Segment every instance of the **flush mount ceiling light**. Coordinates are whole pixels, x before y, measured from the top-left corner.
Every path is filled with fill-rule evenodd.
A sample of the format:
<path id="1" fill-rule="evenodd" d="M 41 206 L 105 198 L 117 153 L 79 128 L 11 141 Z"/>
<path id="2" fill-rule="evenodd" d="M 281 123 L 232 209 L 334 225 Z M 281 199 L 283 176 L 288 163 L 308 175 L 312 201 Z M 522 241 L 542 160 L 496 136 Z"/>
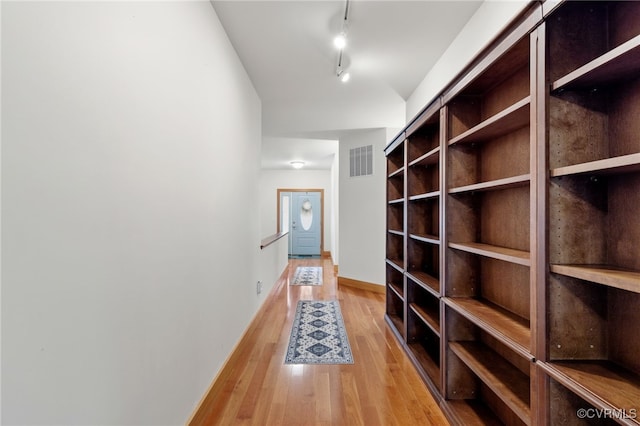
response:
<path id="1" fill-rule="evenodd" d="M 343 67 L 344 52 L 346 45 L 346 37 L 348 24 L 349 6 L 349 0 L 346 0 L 345 10 L 341 26 L 343 27 L 340 33 L 334 40 L 334 45 L 339 49 L 337 62 L 336 69 L 336 76 L 341 79 L 341 81 L 346 83 L 350 77 L 349 73 L 345 73 L 345 69 Z"/>
<path id="2" fill-rule="evenodd" d="M 305 162 L 301 161 L 294 161 L 290 162 L 291 166 L 296 169 L 301 169 L 305 164 Z"/>

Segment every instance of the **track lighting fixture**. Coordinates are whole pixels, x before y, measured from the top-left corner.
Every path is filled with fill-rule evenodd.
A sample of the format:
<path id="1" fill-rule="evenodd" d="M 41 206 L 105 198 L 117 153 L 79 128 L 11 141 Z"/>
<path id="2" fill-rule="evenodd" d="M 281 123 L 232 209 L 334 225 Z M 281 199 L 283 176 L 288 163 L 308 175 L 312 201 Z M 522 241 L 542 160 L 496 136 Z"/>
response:
<path id="1" fill-rule="evenodd" d="M 336 75 L 342 82 L 346 83 L 349 79 L 350 75 L 343 67 L 344 52 L 347 42 L 346 38 L 347 36 L 348 21 L 350 0 L 346 0 L 345 10 L 341 26 L 341 31 L 339 35 L 334 39 L 334 45 L 339 49 L 337 62 L 336 69 Z"/>

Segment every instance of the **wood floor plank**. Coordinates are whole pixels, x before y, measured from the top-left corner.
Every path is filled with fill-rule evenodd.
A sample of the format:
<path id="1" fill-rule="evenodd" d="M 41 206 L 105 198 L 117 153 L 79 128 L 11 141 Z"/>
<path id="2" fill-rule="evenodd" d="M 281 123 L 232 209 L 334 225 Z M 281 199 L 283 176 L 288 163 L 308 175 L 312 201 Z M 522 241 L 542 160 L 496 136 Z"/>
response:
<path id="1" fill-rule="evenodd" d="M 323 266 L 323 286 L 290 286 L 287 280 L 277 284 L 259 314 L 260 325 L 244 337 L 249 340 L 238 346 L 242 352 L 236 357 L 236 363 L 212 400 L 208 416 L 201 422 L 191 424 L 218 425 L 308 425 L 319 426 L 342 425 L 447 425 L 447 421 L 384 320 L 385 295 L 346 286 L 339 288 L 331 259 L 295 259 L 290 261 L 287 279 L 291 280 L 298 266 Z M 316 300 L 339 300 L 355 363 L 348 365 L 291 365 L 283 363 L 298 300 Z"/>

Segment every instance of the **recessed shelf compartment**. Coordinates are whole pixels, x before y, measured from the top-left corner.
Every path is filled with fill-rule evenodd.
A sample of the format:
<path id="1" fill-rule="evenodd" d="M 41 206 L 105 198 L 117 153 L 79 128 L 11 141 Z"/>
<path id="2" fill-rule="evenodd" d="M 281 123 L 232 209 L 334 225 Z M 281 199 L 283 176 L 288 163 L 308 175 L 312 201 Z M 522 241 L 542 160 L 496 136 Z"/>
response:
<path id="1" fill-rule="evenodd" d="M 387 205 L 387 228 L 390 232 L 393 231 L 403 233 L 404 231 L 404 203 L 392 203 Z"/>
<path id="2" fill-rule="evenodd" d="M 389 282 L 388 284 L 390 289 L 395 293 L 397 297 L 403 301 L 404 301 L 404 295 L 403 297 L 404 292 L 402 287 L 395 282 Z"/>
<path id="3" fill-rule="evenodd" d="M 424 113 L 424 118 L 419 119 L 407 132 L 408 148 L 408 156 L 407 161 L 409 165 L 437 163 L 439 158 L 440 144 L 440 117 L 438 105 L 434 105 Z"/>
<path id="4" fill-rule="evenodd" d="M 386 316 L 395 329 L 396 333 L 404 339 L 405 334 L 404 319 L 404 299 L 400 297 L 396 283 L 388 283 L 386 291 Z"/>
<path id="5" fill-rule="evenodd" d="M 388 260 L 396 264 L 399 268 L 404 269 L 404 238 L 402 234 L 392 233 L 387 233 L 387 243 L 386 247 L 387 251 L 386 256 Z"/>
<path id="6" fill-rule="evenodd" d="M 553 82 L 551 90 L 557 90 L 562 88 L 593 87 L 605 82 L 623 80 L 630 75 L 636 74 L 640 63 L 639 39 L 640 25 L 638 18 L 640 14 L 640 5 L 633 1 L 591 1 L 588 8 L 581 2 L 567 2 L 559 8 L 548 21 L 550 66 L 548 79 Z"/>
<path id="7" fill-rule="evenodd" d="M 418 166 L 423 166 L 438 165 L 440 158 L 440 148 L 439 146 L 422 155 L 409 163 L 409 167 Z"/>
<path id="8" fill-rule="evenodd" d="M 524 319 L 488 301 L 470 298 L 463 298 L 459 297 L 453 298 L 448 297 L 444 299 L 445 304 L 494 337 L 519 355 L 533 361 L 533 357 L 529 352 L 531 337 L 531 331 L 529 327 L 529 323 Z"/>
<path id="9" fill-rule="evenodd" d="M 450 342 L 449 346 L 453 353 L 509 407 L 525 424 L 531 424 L 530 407 L 530 384 L 529 377 L 503 358 L 493 350 L 478 342 Z"/>
<path id="10" fill-rule="evenodd" d="M 638 280 L 634 272 L 640 271 L 640 257 L 637 252 L 640 245 L 640 173 L 632 173 L 595 178 L 588 176 L 574 176 L 552 179 L 549 189 L 549 261 L 559 273 L 637 292 Z M 592 267 L 588 265 L 607 265 L 603 267 Z M 559 265 L 575 265 L 573 267 Z"/>
<path id="11" fill-rule="evenodd" d="M 540 367 L 555 381 L 570 390 L 576 395 L 587 402 L 598 410 L 609 410 L 609 414 L 601 417 L 619 420 L 623 424 L 640 424 L 640 419 L 637 415 L 640 411 L 640 376 L 610 362 L 597 360 L 595 361 L 570 361 L 547 363 L 541 363 Z M 579 408 L 588 409 L 584 406 Z"/>
<path id="12" fill-rule="evenodd" d="M 473 253 L 527 266 L 529 262 L 530 240 L 530 186 L 526 186 L 486 192 L 451 194 L 447 197 L 448 226 L 449 232 L 449 247 Z"/>
<path id="13" fill-rule="evenodd" d="M 408 349 L 416 360 L 418 365 L 423 371 L 434 386 L 439 390 L 441 389 L 440 380 L 440 339 L 431 329 L 427 327 L 418 319 L 416 319 L 414 311 L 410 311 L 409 316 L 409 333 L 407 341 Z"/>
<path id="14" fill-rule="evenodd" d="M 640 350 L 640 331 L 637 326 L 640 322 L 640 294 L 598 284 L 558 274 L 550 274 L 548 291 L 549 305 L 549 323 L 555 325 L 549 329 L 548 344 L 549 364 L 580 385 L 573 386 L 589 390 L 592 395 L 590 402 L 595 405 L 603 405 L 599 400 L 608 401 L 611 406 L 616 405 L 620 408 L 640 408 L 624 406 L 632 401 L 636 406 L 640 400 L 640 382 L 637 377 L 640 372 L 640 360 L 637 355 Z M 556 379 L 563 382 L 564 386 L 571 386 L 570 382 L 563 380 L 561 375 L 556 374 Z M 583 398 L 588 392 L 578 392 Z"/>
<path id="15" fill-rule="evenodd" d="M 573 174 L 613 174 L 637 171 L 640 148 L 640 123 L 637 118 L 640 114 L 640 66 L 636 78 L 622 83 L 599 88 L 597 90 L 563 91 L 550 97 L 549 132 L 549 164 L 552 176 L 561 176 Z"/>
<path id="16" fill-rule="evenodd" d="M 440 284 L 439 279 L 427 273 L 416 270 L 414 270 L 407 273 L 407 278 L 419 284 L 426 290 L 430 292 L 435 296 L 440 296 Z"/>
<path id="17" fill-rule="evenodd" d="M 398 290 L 402 298 L 404 298 L 402 289 L 404 285 L 404 280 L 403 271 L 397 268 L 393 263 L 387 262 L 385 266 L 386 270 L 386 279 L 387 285 L 392 286 Z"/>
<path id="18" fill-rule="evenodd" d="M 431 287 L 435 281 L 439 281 L 440 271 L 440 264 L 439 246 L 431 243 L 411 238 L 408 243 L 408 264 L 407 269 L 409 274 Z M 437 289 L 439 290 L 439 283 Z"/>
<path id="19" fill-rule="evenodd" d="M 439 295 L 435 294 L 430 287 L 426 287 L 422 284 L 412 279 L 412 277 L 408 276 L 407 285 L 409 310 L 421 321 L 430 328 L 433 333 L 440 337 L 440 302 Z"/>
<path id="20" fill-rule="evenodd" d="M 410 236 L 418 239 L 422 238 L 424 242 L 430 242 L 435 244 L 439 244 L 440 228 L 440 197 L 434 197 L 432 198 L 423 198 L 409 201 L 408 206 L 408 231 Z"/>
<path id="21" fill-rule="evenodd" d="M 548 397 L 549 407 L 549 425 L 574 426 L 612 426 L 618 424 L 613 419 L 613 412 L 609 413 L 605 415 L 603 409 L 597 408 L 564 386 L 553 378 L 549 378 L 549 393 Z M 621 420 L 632 415 L 630 412 L 616 412 Z M 538 367 L 543 371 L 544 363 L 538 363 Z"/>
<path id="22" fill-rule="evenodd" d="M 387 179 L 387 199 L 391 202 L 397 200 L 404 200 L 404 174 L 397 174 Z"/>
<path id="23" fill-rule="evenodd" d="M 387 176 L 392 177 L 400 174 L 404 171 L 405 161 L 405 154 L 404 150 L 405 146 L 405 142 L 403 139 L 403 135 L 401 135 L 386 149 L 390 149 L 390 151 L 386 150 L 387 168 Z"/>
<path id="24" fill-rule="evenodd" d="M 628 41 L 554 82 L 551 87 L 553 91 L 560 90 L 599 86 L 611 82 L 637 75 L 640 65 L 640 35 Z"/>
<path id="25" fill-rule="evenodd" d="M 423 166 L 422 162 L 415 165 L 409 166 L 407 175 L 408 183 L 408 195 L 409 197 L 436 192 L 440 189 L 439 162 L 429 164 Z"/>
<path id="26" fill-rule="evenodd" d="M 401 176 L 404 172 L 404 167 L 401 168 L 396 170 L 392 172 L 388 175 L 389 178 Z"/>
<path id="27" fill-rule="evenodd" d="M 454 309 L 447 301 L 445 307 L 447 346 L 447 399 L 482 400 L 504 424 L 531 424 L 531 382 L 530 377 L 535 365 L 529 356 L 524 356 L 482 328 L 475 320 Z"/>

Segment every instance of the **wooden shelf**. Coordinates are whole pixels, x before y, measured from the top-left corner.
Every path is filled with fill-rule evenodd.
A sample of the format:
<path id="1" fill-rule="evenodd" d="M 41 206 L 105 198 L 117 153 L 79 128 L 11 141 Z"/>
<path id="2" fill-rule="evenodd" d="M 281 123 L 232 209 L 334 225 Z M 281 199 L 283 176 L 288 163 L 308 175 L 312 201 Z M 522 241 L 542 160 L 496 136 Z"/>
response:
<path id="1" fill-rule="evenodd" d="M 629 291 L 636 293 L 640 293 L 640 272 L 629 270 L 608 265 L 560 265 L 554 264 L 549 266 L 551 272 L 567 276 L 601 284 L 611 287 Z"/>
<path id="2" fill-rule="evenodd" d="M 404 232 L 402 231 L 394 230 L 390 229 L 387 231 L 391 234 L 400 236 L 404 236 Z"/>
<path id="3" fill-rule="evenodd" d="M 440 338 L 440 331 L 439 318 L 433 318 L 433 314 L 424 309 L 415 303 L 410 303 L 409 307 L 422 321 L 426 325 Z"/>
<path id="4" fill-rule="evenodd" d="M 387 322 L 395 329 L 394 331 L 397 335 L 400 340 L 404 340 L 404 324 L 401 318 L 396 315 L 388 313 L 386 314 Z"/>
<path id="5" fill-rule="evenodd" d="M 449 412 L 452 416 L 458 420 L 458 424 L 463 425 L 502 426 L 504 425 L 491 410 L 490 410 L 481 402 L 477 400 L 447 400 L 442 403 L 442 407 L 445 412 Z"/>
<path id="6" fill-rule="evenodd" d="M 432 199 L 436 198 L 440 196 L 440 191 L 434 191 L 426 193 L 415 195 L 409 197 L 409 201 L 418 201 L 423 200 Z"/>
<path id="7" fill-rule="evenodd" d="M 410 234 L 409 237 L 415 240 L 431 244 L 437 245 L 441 244 L 438 236 L 434 235 L 424 235 Z"/>
<path id="8" fill-rule="evenodd" d="M 393 199 L 388 201 L 388 204 L 392 205 L 393 204 L 397 204 L 404 203 L 404 198 L 399 198 L 397 199 Z"/>
<path id="9" fill-rule="evenodd" d="M 411 343 L 407 345 L 413 355 L 417 360 L 419 365 L 424 371 L 436 388 L 440 389 L 440 367 L 433 359 L 424 348 L 420 343 Z"/>
<path id="10" fill-rule="evenodd" d="M 562 89 L 574 89 L 579 88 L 592 87 L 623 79 L 630 76 L 637 76 L 640 72 L 640 34 L 601 56 L 584 65 L 554 82 L 551 87 L 552 91 L 556 91 Z"/>
<path id="11" fill-rule="evenodd" d="M 458 357 L 464 363 L 527 425 L 531 424 L 530 405 L 530 382 L 528 377 L 495 352 L 478 342 L 450 342 L 449 347 Z"/>
<path id="12" fill-rule="evenodd" d="M 403 296 L 404 291 L 401 287 L 394 283 L 390 282 L 389 281 L 388 285 L 391 290 L 397 295 L 397 297 L 403 301 L 405 300 L 404 295 Z"/>
<path id="13" fill-rule="evenodd" d="M 640 392 L 640 380 L 639 376 L 608 361 L 557 361 L 549 363 L 540 362 L 538 363 L 547 374 L 598 409 L 624 410 L 629 414 L 631 409 L 639 410 Z M 640 418 L 626 419 L 628 424 L 640 424 Z"/>
<path id="14" fill-rule="evenodd" d="M 447 305 L 496 338 L 510 348 L 526 359 L 533 360 L 533 356 L 530 353 L 531 331 L 526 321 L 509 312 L 498 306 L 485 301 L 471 298 L 455 298 L 445 297 L 444 300 Z"/>
<path id="15" fill-rule="evenodd" d="M 410 270 L 407 274 L 408 277 L 420 285 L 426 290 L 430 292 L 437 297 L 440 295 L 440 283 L 438 279 L 424 272 L 416 270 Z"/>
<path id="16" fill-rule="evenodd" d="M 571 175 L 575 175 L 590 174 L 597 175 L 616 174 L 636 172 L 640 171 L 640 153 L 621 156 L 563 167 L 553 169 L 550 173 L 550 177 L 557 177 Z"/>
<path id="17" fill-rule="evenodd" d="M 499 113 L 491 117 L 461 134 L 453 138 L 449 141 L 449 145 L 460 143 L 471 143 L 489 139 L 506 134 L 525 126 L 529 123 L 530 115 L 530 96 L 527 96 Z"/>
<path id="18" fill-rule="evenodd" d="M 391 178 L 396 177 L 400 175 L 404 172 L 404 167 L 402 167 L 388 174 L 388 178 Z"/>
<path id="19" fill-rule="evenodd" d="M 477 192 L 508 189 L 516 187 L 523 187 L 529 185 L 530 181 L 530 174 L 525 174 L 523 175 L 515 176 L 501 179 L 453 188 L 449 190 L 449 194 L 456 194 L 468 192 Z"/>
<path id="20" fill-rule="evenodd" d="M 459 250 L 495 259 L 518 264 L 525 266 L 530 266 L 530 254 L 529 252 L 491 245 L 480 243 L 449 243 L 450 248 Z"/>
<path id="21" fill-rule="evenodd" d="M 386 261 L 386 263 L 390 265 L 399 271 L 399 272 L 404 273 L 403 262 L 401 259 L 393 259 L 387 258 Z"/>
<path id="22" fill-rule="evenodd" d="M 430 151 L 410 162 L 409 165 L 410 167 L 415 166 L 423 166 L 434 165 L 439 163 L 440 153 L 440 147 L 436 147 Z"/>

